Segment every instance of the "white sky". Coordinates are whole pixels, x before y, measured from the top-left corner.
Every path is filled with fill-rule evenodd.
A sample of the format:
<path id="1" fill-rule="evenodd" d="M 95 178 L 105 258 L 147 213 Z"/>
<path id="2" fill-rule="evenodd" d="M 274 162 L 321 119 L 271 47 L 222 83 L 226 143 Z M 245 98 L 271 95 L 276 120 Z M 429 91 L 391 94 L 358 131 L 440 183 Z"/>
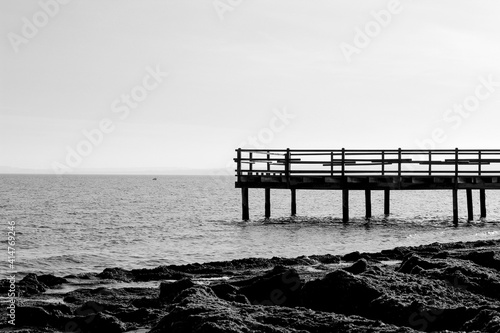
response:
<path id="1" fill-rule="evenodd" d="M 223 168 L 234 156 L 234 149 L 242 145 L 251 148 L 248 138 L 254 136 L 262 146 L 280 148 L 418 148 L 421 141 L 431 139 L 433 130 L 440 128 L 440 140 L 433 140 L 436 148 L 499 148 L 500 68 L 500 1 L 428 0 L 401 1 L 399 13 L 391 15 L 390 23 L 369 39 L 370 43 L 347 61 L 341 50 L 342 43 L 353 45 L 358 30 L 376 22 L 372 13 L 388 9 L 389 1 L 361 0 L 356 1 L 260 0 L 199 0 L 158 1 L 150 0 L 76 0 L 59 6 L 58 12 L 33 36 L 16 45 L 11 42 L 13 34 L 23 39 L 24 17 L 33 24 L 33 16 L 42 11 L 40 3 L 52 3 L 56 0 L 1 0 L 0 5 L 0 57 L 0 166 L 51 170 L 54 162 L 65 164 L 68 148 L 75 149 L 85 138 L 81 131 L 96 129 L 103 118 L 113 121 L 114 131 L 104 135 L 102 140 L 71 172 L 95 168 Z M 158 67 L 169 75 L 124 119 L 112 110 L 112 103 L 142 83 L 148 69 Z M 276 109 L 295 115 L 283 129 L 281 125 L 271 138 L 267 137 Z M 487 96 L 463 115 L 448 110 L 474 98 L 477 89 Z M 232 10 L 224 12 L 221 20 L 214 4 L 232 4 Z M 480 81 L 481 76 L 499 83 L 488 91 Z"/>

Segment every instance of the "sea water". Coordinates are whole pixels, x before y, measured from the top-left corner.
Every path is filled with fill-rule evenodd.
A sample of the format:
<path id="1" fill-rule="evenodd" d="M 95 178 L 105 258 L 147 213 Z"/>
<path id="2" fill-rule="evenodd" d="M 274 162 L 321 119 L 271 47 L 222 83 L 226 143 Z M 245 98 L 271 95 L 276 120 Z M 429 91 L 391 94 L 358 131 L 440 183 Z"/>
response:
<path id="1" fill-rule="evenodd" d="M 16 228 L 16 268 L 20 275 L 28 273 L 51 273 L 59 276 L 89 272 L 101 272 L 105 267 L 138 268 L 151 268 L 163 265 L 226 260 L 249 257 L 292 257 L 315 254 L 343 254 L 354 251 L 373 252 L 400 246 L 409 246 L 439 242 L 470 241 L 500 238 L 500 191 L 487 191 L 487 219 L 479 220 L 479 194 L 474 190 L 475 221 L 468 224 L 464 190 L 459 192 L 459 213 L 461 218 L 458 228 L 452 225 L 452 202 L 451 191 L 391 191 L 391 214 L 387 217 L 383 215 L 383 193 L 375 190 L 372 195 L 373 218 L 368 223 L 364 218 L 364 191 L 350 191 L 350 223 L 342 223 L 341 191 L 297 191 L 297 217 L 290 217 L 290 193 L 286 190 L 271 190 L 272 219 L 264 220 L 264 189 L 250 189 L 250 222 L 241 221 L 241 193 L 234 186 L 234 176 L 132 176 L 70 175 L 66 176 L 46 175 L 0 175 L 0 228 L 6 255 L 8 222 L 14 221 Z"/>

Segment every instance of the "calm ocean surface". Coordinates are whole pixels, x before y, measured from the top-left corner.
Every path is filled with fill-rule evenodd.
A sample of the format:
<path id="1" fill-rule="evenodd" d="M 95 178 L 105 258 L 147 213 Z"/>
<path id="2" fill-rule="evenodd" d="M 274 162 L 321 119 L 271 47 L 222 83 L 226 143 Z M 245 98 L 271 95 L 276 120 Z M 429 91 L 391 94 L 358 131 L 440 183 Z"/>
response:
<path id="1" fill-rule="evenodd" d="M 0 218 L 3 238 L 2 242 L 6 258 L 8 221 L 16 221 L 16 264 L 20 275 L 30 272 L 61 275 L 103 271 L 105 267 L 139 268 L 250 257 L 295 256 L 315 254 L 342 254 L 354 251 L 376 251 L 401 246 L 425 244 L 435 242 L 466 241 L 500 238 L 500 191 L 486 191 L 488 218 L 484 221 L 466 222 L 465 193 L 459 192 L 461 222 L 458 228 L 453 227 L 451 221 L 451 191 L 392 191 L 391 196 L 391 214 L 387 220 L 383 215 L 382 191 L 372 193 L 374 219 L 368 224 L 364 221 L 364 192 L 351 191 L 350 200 L 352 222 L 344 225 L 341 221 L 341 191 L 297 191 L 297 218 L 289 218 L 289 191 L 272 190 L 272 220 L 263 220 L 264 204 L 264 190 L 250 190 L 250 206 L 251 222 L 241 222 L 240 190 L 234 188 L 234 177 L 188 176 L 158 176 L 155 182 L 152 176 L 63 176 L 41 175 L 0 175 Z M 476 217 L 479 212 L 478 192 L 473 190 Z"/>

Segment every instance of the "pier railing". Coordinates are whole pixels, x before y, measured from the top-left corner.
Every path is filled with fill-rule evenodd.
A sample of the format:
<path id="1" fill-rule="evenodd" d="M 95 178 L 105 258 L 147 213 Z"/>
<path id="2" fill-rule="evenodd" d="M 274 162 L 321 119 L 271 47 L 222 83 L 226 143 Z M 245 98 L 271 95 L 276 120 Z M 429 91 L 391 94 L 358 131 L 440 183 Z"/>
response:
<path id="1" fill-rule="evenodd" d="M 500 175 L 500 150 L 492 149 L 446 149 L 424 150 L 394 149 L 381 150 L 371 149 L 347 149 L 326 150 L 316 149 L 312 150 L 290 149 L 236 149 L 237 155 L 235 161 L 237 165 L 236 174 L 238 178 L 247 175 L 269 175 L 289 177 L 310 175 L 323 176 L 358 176 L 362 175 L 377 176 L 406 176 L 410 175 L 429 176 L 467 176 Z"/>

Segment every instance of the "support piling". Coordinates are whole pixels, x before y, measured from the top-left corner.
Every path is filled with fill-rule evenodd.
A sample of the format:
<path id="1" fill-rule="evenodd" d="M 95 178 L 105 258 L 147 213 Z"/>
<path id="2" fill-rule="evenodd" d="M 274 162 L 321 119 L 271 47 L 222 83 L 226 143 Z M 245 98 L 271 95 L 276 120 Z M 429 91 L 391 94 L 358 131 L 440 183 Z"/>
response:
<path id="1" fill-rule="evenodd" d="M 370 219 L 372 216 L 371 196 L 371 191 L 369 190 L 365 190 L 365 199 L 366 213 L 365 217 L 366 219 Z"/>
<path id="2" fill-rule="evenodd" d="M 249 196 L 249 192 L 247 187 L 242 187 L 242 220 L 247 221 L 249 220 L 249 199 L 248 201 Z"/>
<path id="3" fill-rule="evenodd" d="M 485 189 L 480 189 L 480 217 L 482 218 L 486 218 L 486 200 Z"/>
<path id="4" fill-rule="evenodd" d="M 385 215 L 389 215 L 390 213 L 390 191 L 389 189 L 385 189 L 384 192 L 384 213 Z"/>
<path id="5" fill-rule="evenodd" d="M 458 226 L 458 191 L 456 188 L 452 190 L 453 204 L 453 224 L 456 226 Z"/>
<path id="6" fill-rule="evenodd" d="M 265 188 L 265 218 L 268 219 L 270 218 L 271 214 L 271 204 L 270 200 L 271 200 L 270 188 Z"/>
<path id="7" fill-rule="evenodd" d="M 349 190 L 347 189 L 343 189 L 342 192 L 343 219 L 343 222 L 348 222 L 349 220 Z"/>
<path id="8" fill-rule="evenodd" d="M 467 205 L 468 217 L 468 221 L 473 221 L 474 217 L 473 212 L 473 204 L 472 193 L 472 189 L 466 189 Z"/>

